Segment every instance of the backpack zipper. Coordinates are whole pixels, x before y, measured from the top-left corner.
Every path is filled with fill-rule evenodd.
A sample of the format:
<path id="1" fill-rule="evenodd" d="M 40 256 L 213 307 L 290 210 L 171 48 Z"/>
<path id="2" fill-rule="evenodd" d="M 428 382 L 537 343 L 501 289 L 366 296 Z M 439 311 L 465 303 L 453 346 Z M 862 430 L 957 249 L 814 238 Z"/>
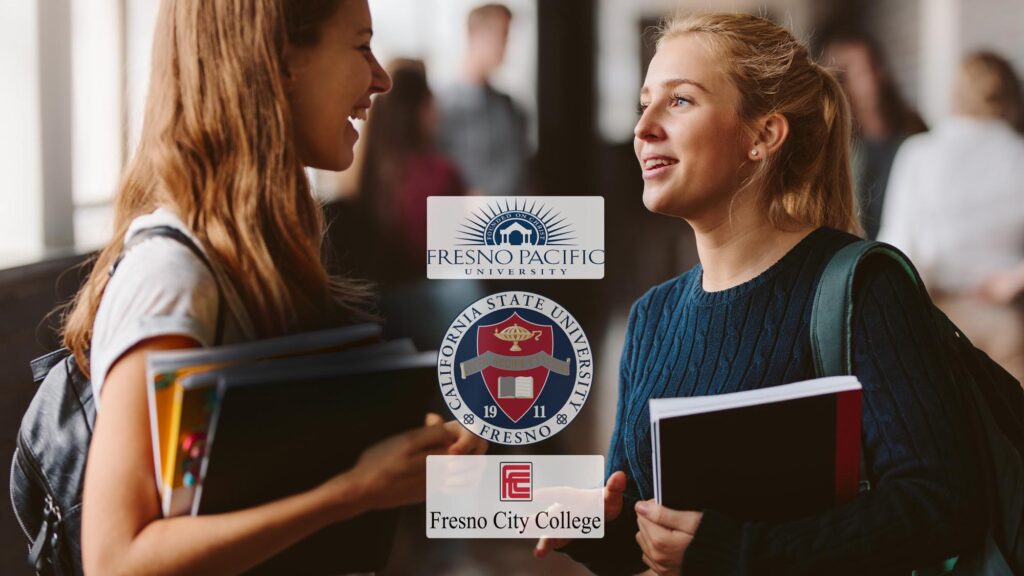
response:
<path id="1" fill-rule="evenodd" d="M 55 548 L 59 540 L 62 520 L 62 511 L 55 499 L 51 488 L 45 477 L 32 460 L 24 455 L 26 451 L 23 436 L 19 434 L 16 441 L 16 453 L 21 454 L 21 460 L 27 472 L 43 487 L 45 494 L 43 517 L 40 525 L 39 534 L 35 537 L 28 536 L 31 543 L 29 560 L 34 564 L 34 569 L 38 572 L 41 568 L 40 564 L 43 557 L 43 551 L 49 546 Z"/>
<path id="2" fill-rule="evenodd" d="M 27 540 L 32 541 L 32 537 L 20 516 L 18 512 L 18 508 L 15 502 L 14 491 L 15 467 L 18 461 L 19 448 L 16 447 L 12 460 L 9 487 L 10 497 L 15 518 Z"/>

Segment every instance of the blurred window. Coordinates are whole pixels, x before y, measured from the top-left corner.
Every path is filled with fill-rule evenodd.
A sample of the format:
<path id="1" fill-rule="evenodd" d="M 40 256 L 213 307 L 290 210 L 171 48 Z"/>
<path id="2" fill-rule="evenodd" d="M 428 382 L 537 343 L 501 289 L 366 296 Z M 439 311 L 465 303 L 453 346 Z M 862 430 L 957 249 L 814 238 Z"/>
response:
<path id="1" fill-rule="evenodd" d="M 95 248 L 107 242 L 112 228 L 112 203 L 125 157 L 125 99 L 123 3 L 119 0 L 73 0 L 71 4 L 72 64 L 71 110 L 72 114 L 72 195 L 74 208 L 75 243 L 80 248 Z"/>
<path id="2" fill-rule="evenodd" d="M 3 85 L 0 89 L 0 110 L 2 114 L 2 127 L 0 131 L 0 172 L 3 176 L 3 182 L 0 186 L 0 267 L 5 267 L 11 262 L 23 259 L 40 248 L 42 239 L 41 223 L 42 219 L 41 144 L 38 50 L 38 10 L 34 3 L 19 1 L 0 2 L 0 71 L 3 77 Z"/>

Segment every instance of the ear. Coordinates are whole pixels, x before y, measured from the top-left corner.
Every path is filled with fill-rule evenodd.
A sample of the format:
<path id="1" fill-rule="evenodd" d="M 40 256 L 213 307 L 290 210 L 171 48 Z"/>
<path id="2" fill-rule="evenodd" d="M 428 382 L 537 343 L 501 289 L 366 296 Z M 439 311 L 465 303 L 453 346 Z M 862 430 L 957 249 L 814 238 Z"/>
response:
<path id="1" fill-rule="evenodd" d="M 756 125 L 755 140 L 748 151 L 748 157 L 752 160 L 758 160 L 778 151 L 787 139 L 789 131 L 788 121 L 784 115 L 776 112 L 764 116 Z"/>
<path id="2" fill-rule="evenodd" d="M 302 59 L 303 53 L 291 44 L 286 42 L 282 56 L 282 77 L 287 89 L 291 90 L 295 77 L 295 71 L 303 65 Z"/>

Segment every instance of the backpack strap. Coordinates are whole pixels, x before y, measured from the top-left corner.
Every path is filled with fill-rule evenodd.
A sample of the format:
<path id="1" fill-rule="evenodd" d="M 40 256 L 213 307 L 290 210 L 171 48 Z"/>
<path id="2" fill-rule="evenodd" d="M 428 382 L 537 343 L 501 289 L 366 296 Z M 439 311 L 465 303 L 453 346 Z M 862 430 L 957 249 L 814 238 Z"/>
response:
<path id="1" fill-rule="evenodd" d="M 905 255 L 892 246 L 876 241 L 860 240 L 839 250 L 825 267 L 818 285 L 814 300 L 811 319 L 811 338 L 813 359 L 818 376 L 852 375 L 852 323 L 853 319 L 854 285 L 857 268 L 867 257 L 880 256 L 894 260 L 905 270 L 928 303 L 930 299 L 916 270 Z"/>
<path id="2" fill-rule="evenodd" d="M 198 245 L 186 234 L 178 228 L 170 226 L 157 226 L 141 230 L 127 242 L 109 270 L 108 277 L 112 277 L 125 256 L 131 248 L 144 240 L 155 237 L 169 238 L 189 248 L 210 272 L 214 279 L 218 294 L 218 299 L 214 345 L 220 345 L 223 339 L 224 321 L 225 297 L 216 273 L 208 257 Z"/>
<path id="3" fill-rule="evenodd" d="M 70 352 L 65 346 L 41 357 L 36 358 L 30 362 L 33 382 L 37 384 L 41 383 L 45 378 L 52 368 L 62 361 L 68 356 Z"/>
<path id="4" fill-rule="evenodd" d="M 854 288 L 858 266 L 869 257 L 879 256 L 895 260 L 909 275 L 927 300 L 927 293 L 919 276 L 907 257 L 890 245 L 874 241 L 861 240 L 844 247 L 835 254 L 826 266 L 819 281 L 813 303 L 810 329 L 811 349 L 815 370 L 817 377 L 853 375 L 852 357 Z M 871 490 L 862 446 L 860 457 L 860 492 Z"/>

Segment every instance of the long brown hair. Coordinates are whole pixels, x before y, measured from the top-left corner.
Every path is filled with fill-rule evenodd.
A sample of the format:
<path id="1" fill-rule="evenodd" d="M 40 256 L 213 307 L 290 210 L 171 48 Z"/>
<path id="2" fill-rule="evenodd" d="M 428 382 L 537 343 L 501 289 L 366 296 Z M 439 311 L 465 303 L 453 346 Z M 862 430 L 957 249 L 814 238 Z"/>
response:
<path id="1" fill-rule="evenodd" d="M 900 139 L 926 131 L 928 127 L 921 116 L 910 106 L 902 95 L 891 73 L 882 47 L 874 37 L 862 32 L 843 29 L 830 34 L 827 40 L 827 46 L 850 45 L 860 45 L 866 50 L 870 63 L 876 73 L 880 113 L 884 123 L 884 129 L 893 137 Z"/>
<path id="2" fill-rule="evenodd" d="M 346 311 L 354 314 L 368 292 L 362 284 L 329 277 L 322 258 L 323 215 L 313 196 L 296 148 L 286 84 L 285 46 L 310 46 L 319 41 L 319 25 L 333 15 L 343 0 L 163 0 L 154 39 L 149 93 L 139 147 L 125 170 L 115 200 L 115 221 L 112 240 L 97 256 L 91 274 L 71 305 L 64 324 L 63 339 L 86 373 L 94 319 L 108 279 L 107 270 L 122 249 L 123 239 L 131 220 L 160 206 L 172 207 L 220 265 L 243 301 L 259 338 L 322 326 L 325 318 L 341 320 Z"/>
<path id="3" fill-rule="evenodd" d="M 662 26 L 658 42 L 659 48 L 668 40 L 684 34 L 693 34 L 703 42 L 722 66 L 740 95 L 739 116 L 749 131 L 755 120 L 771 113 L 783 114 L 789 124 L 789 135 L 780 149 L 762 162 L 751 181 L 759 186 L 769 219 L 776 228 L 799 226 L 825 226 L 860 233 L 850 165 L 851 116 L 845 95 L 834 76 L 811 59 L 806 47 L 780 26 L 760 17 L 739 13 L 698 13 L 674 17 Z"/>

